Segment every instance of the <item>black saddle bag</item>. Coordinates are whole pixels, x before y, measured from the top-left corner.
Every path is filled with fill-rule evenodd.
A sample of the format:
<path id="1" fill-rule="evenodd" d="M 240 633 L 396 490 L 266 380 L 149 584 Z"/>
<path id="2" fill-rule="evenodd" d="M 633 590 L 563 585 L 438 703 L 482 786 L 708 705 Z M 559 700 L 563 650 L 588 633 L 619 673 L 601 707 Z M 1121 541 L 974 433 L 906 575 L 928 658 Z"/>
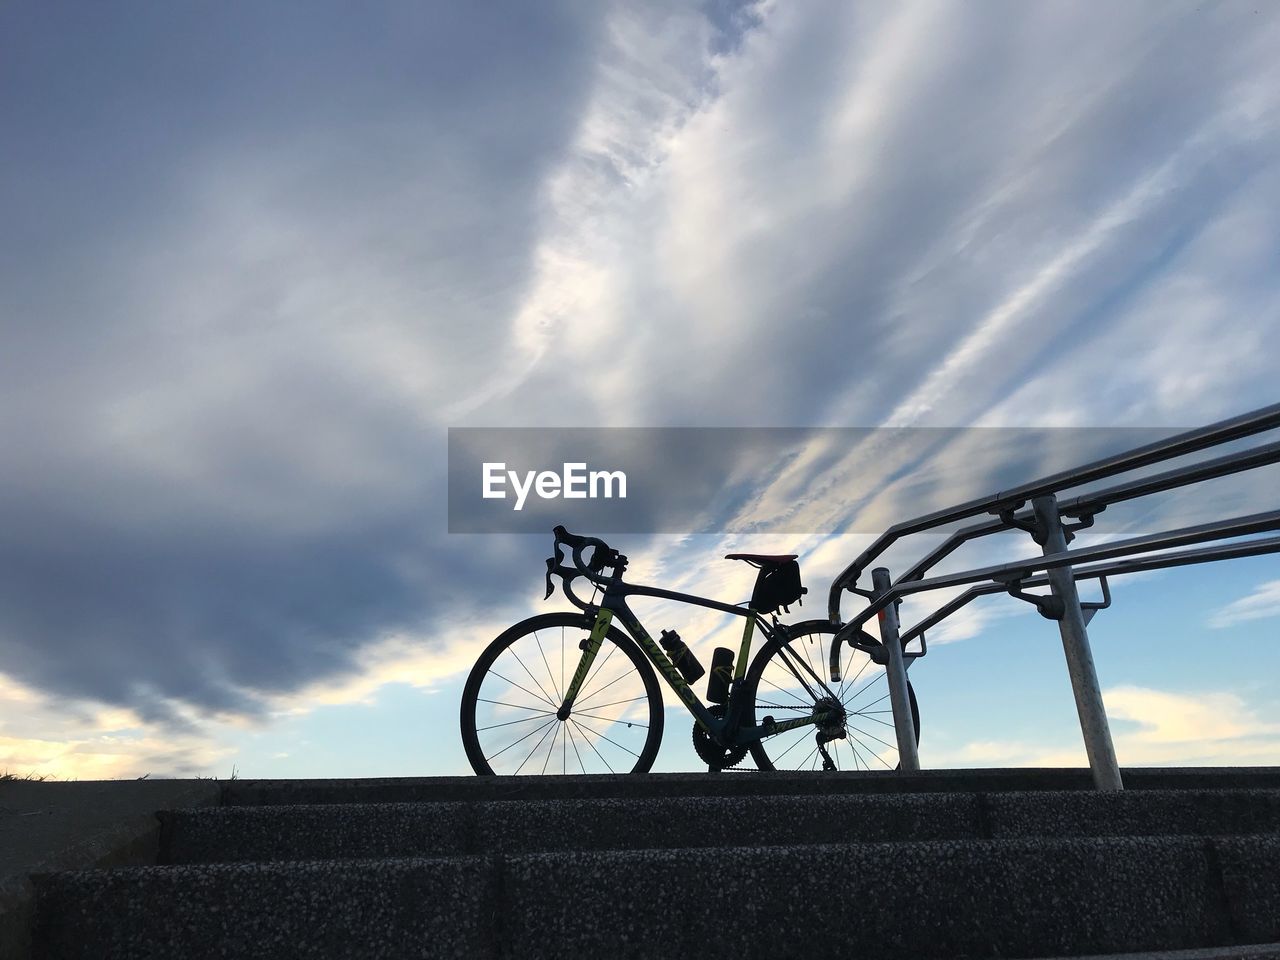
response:
<path id="1" fill-rule="evenodd" d="M 764 614 L 771 614 L 781 609 L 789 613 L 789 604 L 801 602 L 801 598 L 808 590 L 802 586 L 798 561 L 793 560 L 785 563 L 762 568 L 757 578 L 751 601 L 751 607 L 758 612 Z"/>

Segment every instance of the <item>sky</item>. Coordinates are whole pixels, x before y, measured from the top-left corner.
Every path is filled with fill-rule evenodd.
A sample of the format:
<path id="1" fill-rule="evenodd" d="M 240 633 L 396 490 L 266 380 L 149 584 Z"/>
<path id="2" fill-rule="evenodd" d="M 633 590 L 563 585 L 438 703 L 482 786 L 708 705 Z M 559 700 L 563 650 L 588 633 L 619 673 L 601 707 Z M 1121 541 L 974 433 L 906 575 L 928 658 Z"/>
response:
<path id="1" fill-rule="evenodd" d="M 1280 9 L 1257 3 L 1138 2 L 1104 10 L 1072 3 L 493 2 L 484 3 L 3 5 L 0 9 L 0 740 L 0 771 L 58 777 L 442 775 L 467 772 L 456 721 L 461 685 L 478 652 L 507 624 L 565 604 L 541 599 L 550 536 L 448 534 L 445 449 L 449 427 L 1193 427 L 1275 402 L 1280 346 Z M 1121 764 L 1280 763 L 1280 561 L 1259 558 L 1115 581 L 1115 601 L 1089 630 Z M 996 596 L 949 620 L 911 671 L 921 708 L 923 766 L 1084 765 L 1057 631 L 1024 605 Z M 750 593 L 750 572 L 717 558 L 730 548 L 800 552 L 814 617 L 830 578 L 868 543 L 867 519 L 906 519 L 871 452 L 815 446 L 783 464 L 730 467 L 746 520 L 784 504 L 805 510 L 813 535 L 673 533 L 616 538 L 636 579 L 737 601 Z M 1105 537 L 1274 507 L 1275 473 L 1116 513 Z M 731 625 L 677 608 L 655 607 L 705 658 Z M 667 740 L 655 769 L 695 769 L 683 714 L 668 699 Z M 965 451 L 948 447 L 910 472 L 943 485 Z M 886 558 L 900 570 L 932 545 L 916 540 Z M 1036 553 L 1032 543 L 1003 538 L 990 556 Z M 979 549 L 944 570 L 987 561 Z"/>

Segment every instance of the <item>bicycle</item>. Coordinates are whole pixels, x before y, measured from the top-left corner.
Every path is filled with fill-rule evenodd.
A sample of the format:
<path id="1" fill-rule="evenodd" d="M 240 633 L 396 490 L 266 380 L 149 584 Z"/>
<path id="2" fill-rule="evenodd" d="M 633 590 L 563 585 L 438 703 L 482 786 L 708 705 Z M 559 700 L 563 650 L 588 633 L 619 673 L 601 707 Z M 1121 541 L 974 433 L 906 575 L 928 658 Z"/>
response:
<path id="1" fill-rule="evenodd" d="M 880 641 L 863 631 L 846 644 L 838 686 L 821 677 L 836 627 L 825 619 L 782 624 L 776 615 L 803 595 L 796 555 L 730 554 L 726 558 L 745 561 L 759 570 L 751 601 L 735 604 L 623 581 L 628 559 L 599 538 L 576 536 L 556 526 L 554 554 L 547 562 L 545 599 L 552 595 L 557 575 L 567 599 L 580 611 L 542 614 L 513 625 L 491 642 L 474 665 L 464 688 L 461 707 L 462 736 L 467 757 L 476 774 L 648 772 L 657 756 L 664 728 L 663 695 L 656 676 L 660 675 L 694 718 L 693 747 L 711 771 L 732 769 L 750 754 L 759 770 L 896 769 L 897 749 Z M 706 672 L 675 631 L 662 630 L 660 643 L 651 637 L 626 603 L 631 595 L 673 600 L 745 618 L 738 654 L 726 647 L 715 649 L 705 704 L 691 687 Z M 594 584 L 591 601 L 583 601 L 572 588 L 579 576 Z M 916 739 L 920 729 L 916 698 L 908 686 Z M 755 630 L 765 639 L 753 660 L 750 655 Z M 573 566 L 565 566 L 562 545 L 570 548 Z"/>

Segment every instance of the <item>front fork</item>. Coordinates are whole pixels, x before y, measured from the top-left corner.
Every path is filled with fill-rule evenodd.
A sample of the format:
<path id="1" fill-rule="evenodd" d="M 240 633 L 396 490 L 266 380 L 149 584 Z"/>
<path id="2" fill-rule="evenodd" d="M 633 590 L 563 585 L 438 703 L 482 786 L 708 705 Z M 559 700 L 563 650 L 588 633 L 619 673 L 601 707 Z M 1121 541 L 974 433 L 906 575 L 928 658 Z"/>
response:
<path id="1" fill-rule="evenodd" d="M 613 611 L 600 607 L 590 635 L 582 643 L 583 654 L 556 715 L 560 721 L 565 721 L 569 716 L 577 696 L 599 651 L 613 619 Z"/>

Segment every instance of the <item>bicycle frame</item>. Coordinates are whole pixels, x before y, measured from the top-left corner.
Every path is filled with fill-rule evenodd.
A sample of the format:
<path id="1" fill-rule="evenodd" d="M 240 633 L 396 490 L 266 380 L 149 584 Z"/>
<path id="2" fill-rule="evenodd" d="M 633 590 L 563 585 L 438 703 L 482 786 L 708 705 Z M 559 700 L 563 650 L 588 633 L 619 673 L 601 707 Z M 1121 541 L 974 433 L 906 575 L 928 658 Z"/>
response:
<path id="1" fill-rule="evenodd" d="M 740 682 L 746 673 L 754 630 L 758 626 L 770 641 L 788 628 L 775 620 L 771 623 L 751 608 L 659 588 L 622 582 L 616 574 L 608 583 L 596 611 L 596 620 L 559 710 L 560 719 L 567 717 L 595 659 L 610 625 L 616 619 L 653 664 L 660 675 L 693 716 L 696 722 L 713 738 L 722 742 L 726 733 L 733 733 L 727 745 L 744 746 L 758 741 L 763 737 L 823 721 L 828 715 L 821 710 L 804 717 L 745 728 L 738 727 L 744 705 Z M 643 596 L 680 602 L 716 610 L 746 619 L 739 653 L 735 663 L 734 683 L 723 718 L 715 717 L 686 681 L 664 650 L 653 639 L 627 604 L 627 596 Z M 803 667 L 823 689 L 827 685 L 807 664 L 798 661 L 791 668 Z M 593 606 L 580 602 L 570 591 L 566 591 L 574 602 L 589 613 Z"/>

